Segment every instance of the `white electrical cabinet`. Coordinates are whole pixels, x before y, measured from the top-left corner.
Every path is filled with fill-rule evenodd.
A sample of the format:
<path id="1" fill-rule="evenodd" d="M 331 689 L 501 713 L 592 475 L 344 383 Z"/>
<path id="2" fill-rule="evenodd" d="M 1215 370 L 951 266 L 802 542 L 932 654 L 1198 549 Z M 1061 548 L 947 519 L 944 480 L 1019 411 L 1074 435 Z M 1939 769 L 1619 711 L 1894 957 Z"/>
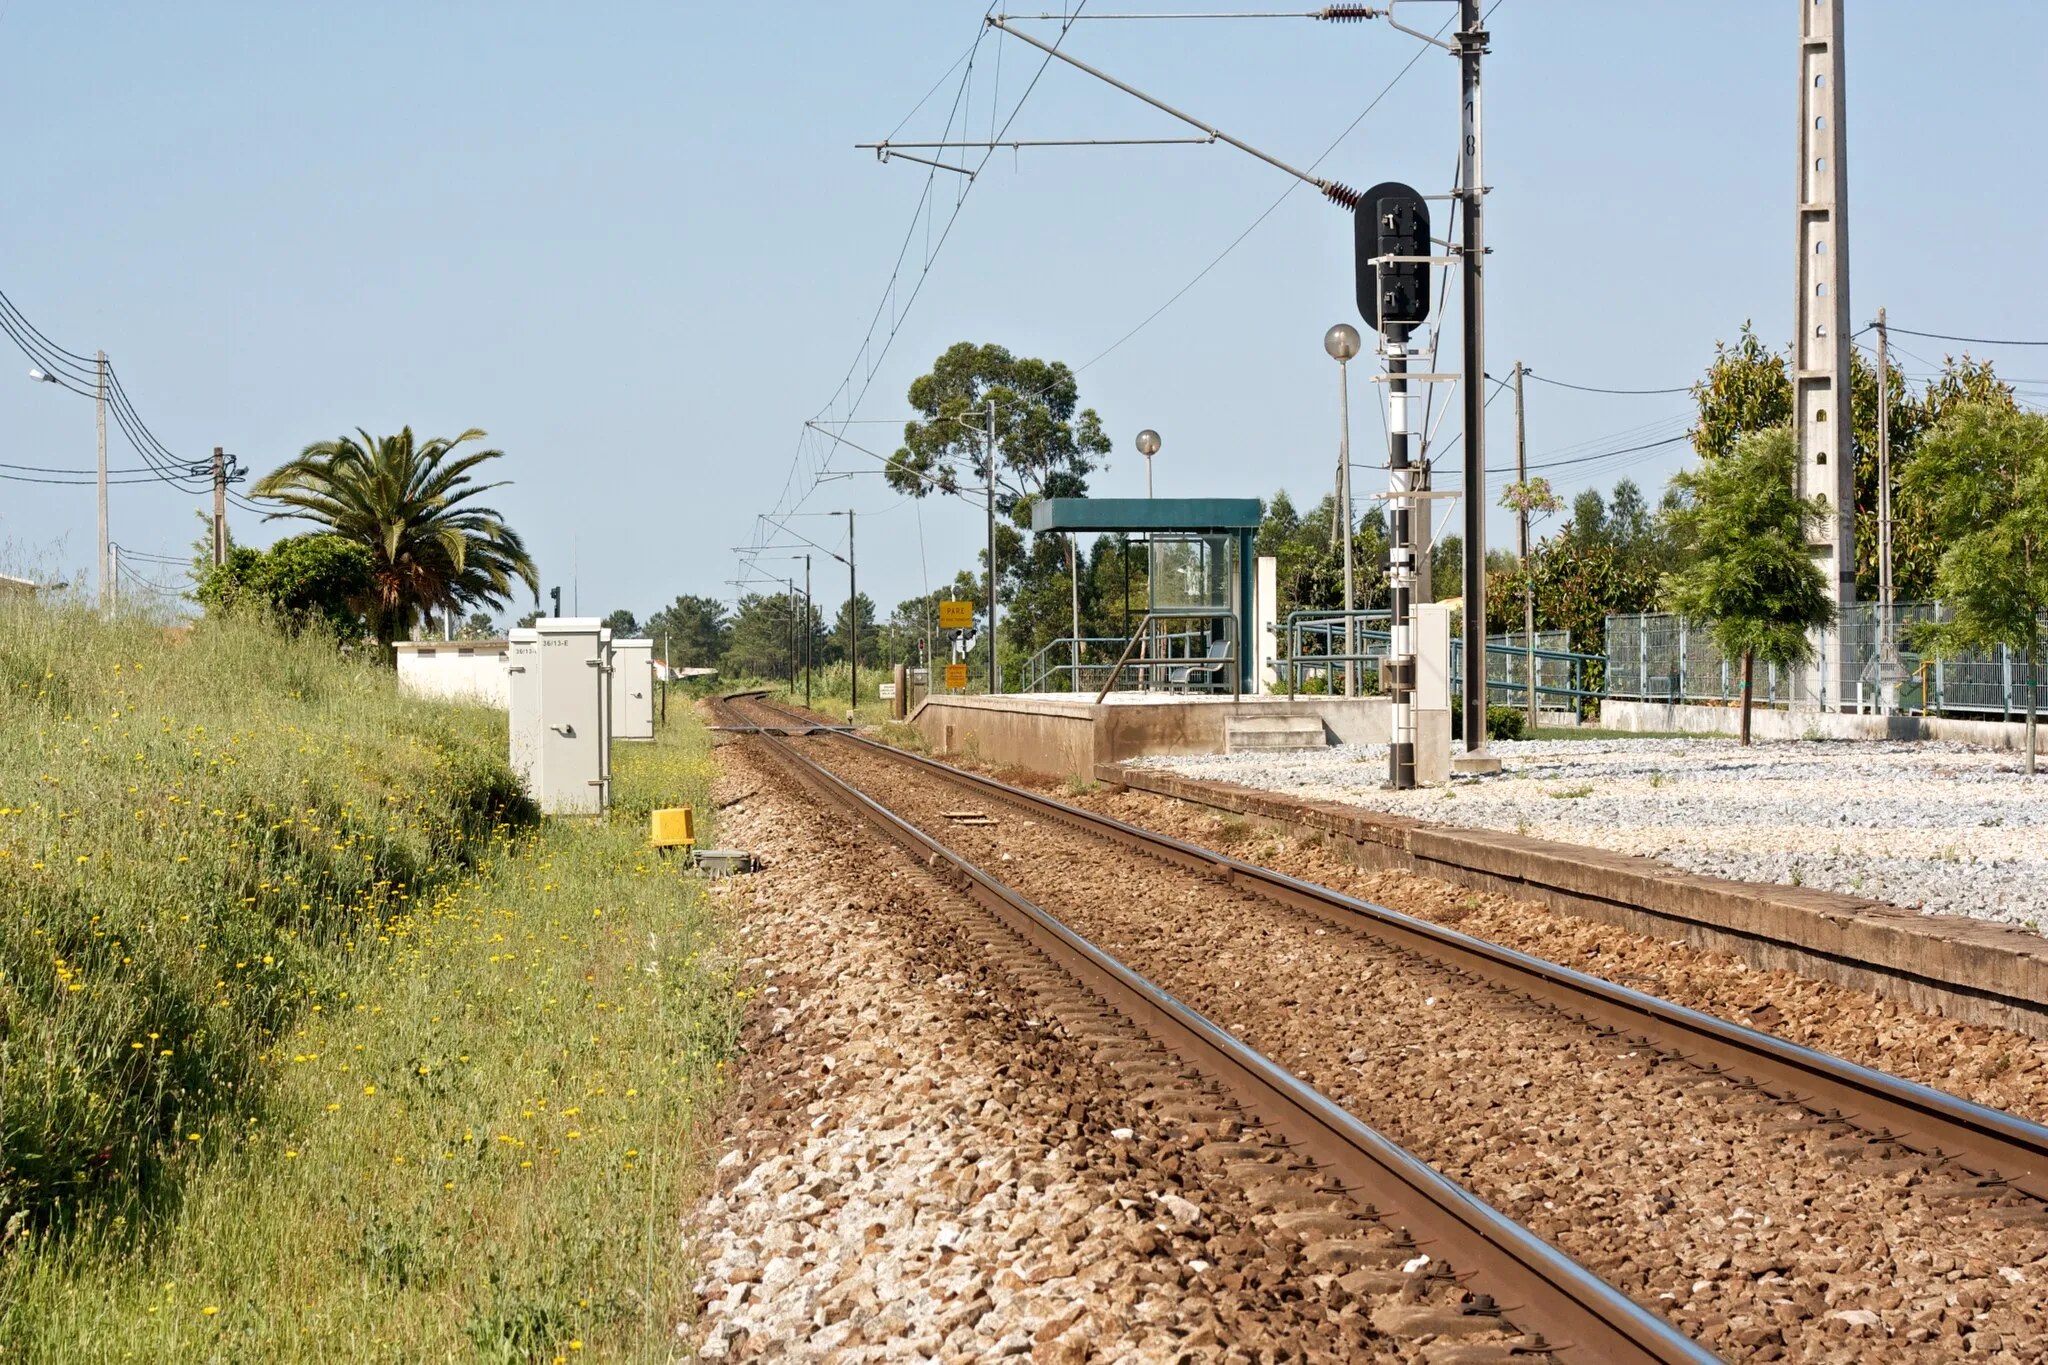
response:
<path id="1" fill-rule="evenodd" d="M 538 657 L 538 738 L 531 787 L 544 815 L 593 815 L 602 813 L 607 803 L 609 775 L 609 692 L 607 668 L 609 632 L 597 618 L 541 618 L 534 625 Z"/>
<path id="2" fill-rule="evenodd" d="M 611 681 L 613 735 L 616 740 L 649 741 L 654 739 L 653 641 L 649 639 L 616 639 L 612 642 L 613 666 Z"/>
<path id="3" fill-rule="evenodd" d="M 509 763 L 529 798 L 539 800 L 535 774 L 541 742 L 540 679 L 539 671 L 540 649 L 538 632 L 529 628 L 520 628 L 509 633 L 504 692 L 507 698 L 509 715 Z"/>

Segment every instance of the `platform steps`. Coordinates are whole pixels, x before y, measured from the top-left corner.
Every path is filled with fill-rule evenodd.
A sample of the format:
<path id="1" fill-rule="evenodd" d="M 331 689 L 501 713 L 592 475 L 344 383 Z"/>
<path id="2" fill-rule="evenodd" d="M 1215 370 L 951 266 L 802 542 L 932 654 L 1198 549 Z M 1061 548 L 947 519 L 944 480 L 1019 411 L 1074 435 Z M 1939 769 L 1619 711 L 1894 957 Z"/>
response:
<path id="1" fill-rule="evenodd" d="M 1328 738 L 1323 721 L 1317 716 L 1282 716 L 1233 717 L 1225 722 L 1225 748 L 1227 753 L 1292 751 L 1327 747 Z"/>

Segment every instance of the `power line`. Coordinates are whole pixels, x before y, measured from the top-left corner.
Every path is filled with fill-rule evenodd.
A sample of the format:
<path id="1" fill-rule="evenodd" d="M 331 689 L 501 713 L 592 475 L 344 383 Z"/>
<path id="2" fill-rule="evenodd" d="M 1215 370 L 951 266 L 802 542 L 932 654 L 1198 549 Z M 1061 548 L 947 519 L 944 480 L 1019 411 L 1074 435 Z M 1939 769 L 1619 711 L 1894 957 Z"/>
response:
<path id="1" fill-rule="evenodd" d="M 1612 388 L 1583 385 L 1549 378 L 1535 371 L 1525 367 L 1522 372 L 1524 376 L 1552 386 L 1584 392 L 1613 395 L 1666 395 L 1692 392 L 1693 385 L 1662 388 Z"/>
<path id="2" fill-rule="evenodd" d="M 1970 344 L 1997 346 L 2048 346 L 2048 340 L 1992 339 L 1933 333 L 1901 327 L 1894 325 L 1888 325 L 1888 330 L 1918 337 Z"/>

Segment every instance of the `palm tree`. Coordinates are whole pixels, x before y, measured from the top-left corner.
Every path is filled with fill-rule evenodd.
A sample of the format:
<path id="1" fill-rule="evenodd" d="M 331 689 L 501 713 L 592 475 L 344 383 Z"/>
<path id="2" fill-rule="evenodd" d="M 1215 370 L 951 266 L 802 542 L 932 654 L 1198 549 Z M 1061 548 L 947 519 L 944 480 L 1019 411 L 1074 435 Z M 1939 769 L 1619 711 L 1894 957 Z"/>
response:
<path id="1" fill-rule="evenodd" d="M 409 425 L 393 436 L 372 438 L 367 431 L 307 446 L 298 457 L 260 479 L 252 492 L 294 509 L 269 516 L 309 519 L 370 550 L 373 561 L 373 595 L 364 612 L 387 660 L 393 655 L 392 643 L 433 612 L 449 612 L 470 604 L 504 605 L 516 577 L 537 592 L 537 571 L 522 541 L 493 508 L 463 504 L 501 483 L 474 483 L 468 471 L 504 453 L 490 448 L 457 454 L 459 445 L 484 438 L 484 431 L 470 428 L 452 441 L 438 437 L 417 445 Z"/>

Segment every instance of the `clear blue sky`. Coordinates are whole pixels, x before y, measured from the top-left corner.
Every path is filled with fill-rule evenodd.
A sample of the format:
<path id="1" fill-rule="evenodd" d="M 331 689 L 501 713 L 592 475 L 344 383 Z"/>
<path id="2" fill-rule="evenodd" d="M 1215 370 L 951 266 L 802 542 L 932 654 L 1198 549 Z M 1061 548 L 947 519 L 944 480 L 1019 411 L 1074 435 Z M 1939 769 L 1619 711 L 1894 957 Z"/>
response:
<path id="1" fill-rule="evenodd" d="M 680 591 L 724 595 L 759 511 L 859 507 L 862 586 L 886 608 L 971 561 L 982 530 L 974 510 L 942 499 L 909 506 L 867 476 L 807 487 L 825 452 L 799 425 L 830 402 L 866 336 L 927 175 L 851 147 L 889 133 L 977 37 L 976 5 L 77 4 L 0 0 L 0 285 L 41 329 L 73 351 L 107 348 L 155 434 L 195 460 L 221 444 L 259 470 L 354 426 L 448 434 L 475 424 L 508 453 L 495 499 L 583 611 L 650 610 Z M 1502 0 L 1486 72 L 1490 366 L 1618 387 L 1683 385 L 1747 318 L 1775 345 L 1790 331 L 1796 0 L 1698 5 Z M 1279 171 L 1219 146 L 1003 152 L 989 162 L 872 380 L 860 417 L 902 417 L 904 387 L 950 342 L 971 338 L 1083 365 L 1082 390 L 1118 442 L 1101 494 L 1142 490 L 1136 430 L 1162 431 L 1161 493 L 1319 496 L 1335 464 L 1336 376 L 1319 338 L 1353 311 L 1348 217 L 1303 189 L 1144 331 L 1102 354 L 1203 269 L 1288 187 Z M 1848 34 L 1852 305 L 1859 323 L 1885 303 L 1896 326 L 1997 337 L 2048 336 L 2039 242 L 2048 191 L 2039 172 L 2048 7 L 2025 2 L 1948 7 L 1855 0 Z M 1070 50 L 1292 162 L 1312 161 L 1416 53 L 1415 42 L 1385 27 L 1292 21 L 1080 25 Z M 1447 189 L 1455 158 L 1456 63 L 1429 51 L 1322 168 L 1358 188 L 1384 178 Z M 1528 423 L 1534 461 L 1670 434 L 1688 415 L 1685 397 L 1597 397 L 1531 384 Z M 0 482 L 0 540 L 13 563 L 74 573 L 92 559 L 92 489 Z M 0 381 L 0 462 L 90 468 L 91 403 L 25 380 L 11 358 Z M 1012 136 L 1176 136 L 1179 126 L 1056 63 L 1015 118 Z M 183 554 L 201 500 L 147 484 L 114 488 L 114 539 L 143 553 Z M 993 34 L 981 41 L 964 106 L 982 135 L 1006 116 L 1039 63 L 1035 52 Z M 1555 470 L 1562 491 L 1628 474 L 1654 493 L 1686 457 L 1684 445 Z M 1354 383 L 1354 440 L 1363 462 L 1382 440 L 1369 385 Z M 898 134 L 938 137 L 959 73 Z M 1490 409 L 1491 464 L 1512 462 L 1512 413 L 1505 398 Z M 1992 351 L 2010 375 L 2048 378 L 2048 351 Z M 805 516 L 790 525 L 837 548 L 842 520 Z M 920 226 L 883 332 L 926 258 Z M 819 598 L 836 607 L 840 569 L 819 556 Z M 962 185 L 941 173 L 935 238 Z M 261 543 L 280 530 L 235 513 L 237 535 Z M 899 432 L 874 424 L 847 433 L 885 451 Z M 1900 337 L 1904 349 L 1938 363 L 1943 344 Z M 137 463 L 116 433 L 110 462 Z M 875 467 L 843 451 L 832 470 Z"/>

